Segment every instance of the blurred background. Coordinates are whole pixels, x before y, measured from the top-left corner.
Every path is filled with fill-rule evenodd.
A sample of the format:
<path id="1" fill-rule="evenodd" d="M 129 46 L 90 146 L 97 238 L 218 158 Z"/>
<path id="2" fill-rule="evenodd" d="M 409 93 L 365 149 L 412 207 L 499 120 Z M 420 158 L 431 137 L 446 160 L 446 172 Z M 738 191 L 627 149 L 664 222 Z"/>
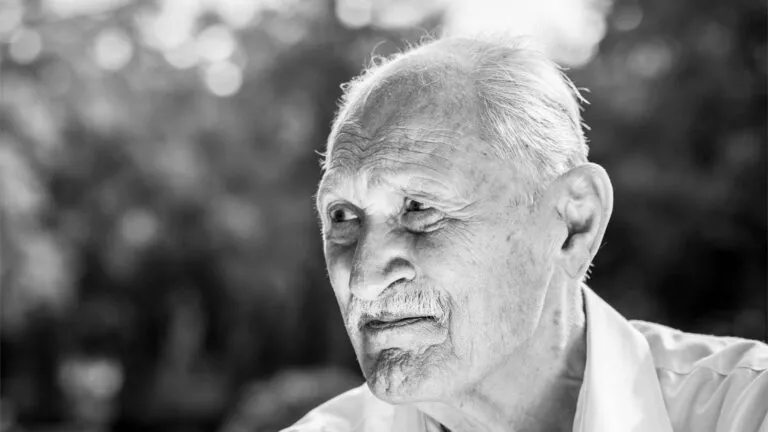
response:
<path id="1" fill-rule="evenodd" d="M 319 403 L 362 382 L 325 271 L 312 196 L 320 176 L 317 151 L 322 151 L 343 82 L 355 75 L 373 54 L 388 55 L 429 34 L 469 34 L 483 30 L 529 34 L 563 66 L 591 103 L 584 109 L 593 160 L 605 166 L 615 183 L 616 209 L 589 284 L 627 317 L 660 322 L 689 331 L 763 339 L 766 333 L 766 155 L 767 9 L 765 1 L 675 0 L 424 0 L 0 0 L 0 255 L 1 431 L 273 431 L 289 424 Z"/>

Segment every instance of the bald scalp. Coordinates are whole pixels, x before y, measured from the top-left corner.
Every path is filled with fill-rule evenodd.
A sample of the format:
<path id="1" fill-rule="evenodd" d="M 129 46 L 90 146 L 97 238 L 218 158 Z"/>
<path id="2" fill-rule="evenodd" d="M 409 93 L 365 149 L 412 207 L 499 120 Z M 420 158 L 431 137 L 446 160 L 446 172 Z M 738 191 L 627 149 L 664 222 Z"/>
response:
<path id="1" fill-rule="evenodd" d="M 337 125 L 349 124 L 362 125 L 374 130 L 388 126 L 396 127 L 415 117 L 444 119 L 459 111 L 479 113 L 479 104 L 471 75 L 469 66 L 461 62 L 459 58 L 447 51 L 430 49 L 426 49 L 413 51 L 372 71 L 357 82 L 350 83 L 344 105 L 337 118 Z M 477 124 L 479 117 L 472 121 L 471 127 Z"/>
<path id="2" fill-rule="evenodd" d="M 340 131 L 362 125 L 371 130 L 393 127 L 416 115 L 449 119 L 454 112 L 470 113 L 471 124 L 455 125 L 474 128 L 479 139 L 488 144 L 498 157 L 512 162 L 515 169 L 523 172 L 533 187 L 531 197 L 535 197 L 550 181 L 571 168 L 587 161 L 588 148 L 583 134 L 579 103 L 584 100 L 571 82 L 555 64 L 538 51 L 531 48 L 525 39 L 483 38 L 449 38 L 427 42 L 377 62 L 343 87 L 345 91 L 328 142 L 324 167 L 333 155 L 333 145 Z"/>

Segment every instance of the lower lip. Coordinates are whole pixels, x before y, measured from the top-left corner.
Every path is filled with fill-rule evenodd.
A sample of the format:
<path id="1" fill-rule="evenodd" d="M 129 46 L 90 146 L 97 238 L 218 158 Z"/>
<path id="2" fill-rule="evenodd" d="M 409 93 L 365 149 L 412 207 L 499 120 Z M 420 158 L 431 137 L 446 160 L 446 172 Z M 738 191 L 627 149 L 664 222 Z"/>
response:
<path id="1" fill-rule="evenodd" d="M 383 323 L 369 323 L 364 326 L 362 330 L 362 336 L 368 350 L 377 351 L 381 349 L 393 347 L 405 348 L 415 346 L 432 345 L 440 343 L 445 337 L 445 327 L 439 324 L 437 320 L 429 318 L 420 318 L 394 321 Z"/>

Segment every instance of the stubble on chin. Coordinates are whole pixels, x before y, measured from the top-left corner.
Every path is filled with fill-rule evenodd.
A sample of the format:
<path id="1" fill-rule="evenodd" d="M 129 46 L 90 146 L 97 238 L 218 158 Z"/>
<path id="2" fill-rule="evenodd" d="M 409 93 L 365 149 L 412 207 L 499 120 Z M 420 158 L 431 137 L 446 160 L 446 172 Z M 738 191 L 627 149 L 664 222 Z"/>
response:
<path id="1" fill-rule="evenodd" d="M 379 351 L 369 362 L 369 370 L 366 375 L 367 382 L 370 389 L 378 398 L 394 404 L 408 402 L 418 391 L 418 382 L 421 381 L 425 369 L 416 360 L 413 353 L 397 348 L 391 348 Z"/>
<path id="2" fill-rule="evenodd" d="M 371 360 L 369 369 L 366 373 L 366 380 L 371 392 L 380 399 L 393 404 L 399 404 L 410 403 L 432 399 L 443 392 L 449 383 L 445 382 L 444 365 L 440 364 L 441 357 L 433 347 L 422 352 L 417 352 L 393 348 L 382 350 Z"/>

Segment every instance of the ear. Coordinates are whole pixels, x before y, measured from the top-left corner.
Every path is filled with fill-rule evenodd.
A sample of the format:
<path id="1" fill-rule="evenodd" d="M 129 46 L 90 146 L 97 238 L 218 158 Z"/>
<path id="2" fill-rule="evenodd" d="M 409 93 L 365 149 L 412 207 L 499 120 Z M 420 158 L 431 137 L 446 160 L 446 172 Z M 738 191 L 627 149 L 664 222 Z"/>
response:
<path id="1" fill-rule="evenodd" d="M 567 233 L 561 247 L 560 256 L 562 267 L 571 278 L 582 281 L 600 246 L 612 212 L 613 204 L 613 189 L 607 173 L 601 166 L 591 163 L 587 163 L 574 168 L 562 175 L 553 183 L 548 192 L 553 199 L 548 201 L 555 205 L 556 212 Z"/>

